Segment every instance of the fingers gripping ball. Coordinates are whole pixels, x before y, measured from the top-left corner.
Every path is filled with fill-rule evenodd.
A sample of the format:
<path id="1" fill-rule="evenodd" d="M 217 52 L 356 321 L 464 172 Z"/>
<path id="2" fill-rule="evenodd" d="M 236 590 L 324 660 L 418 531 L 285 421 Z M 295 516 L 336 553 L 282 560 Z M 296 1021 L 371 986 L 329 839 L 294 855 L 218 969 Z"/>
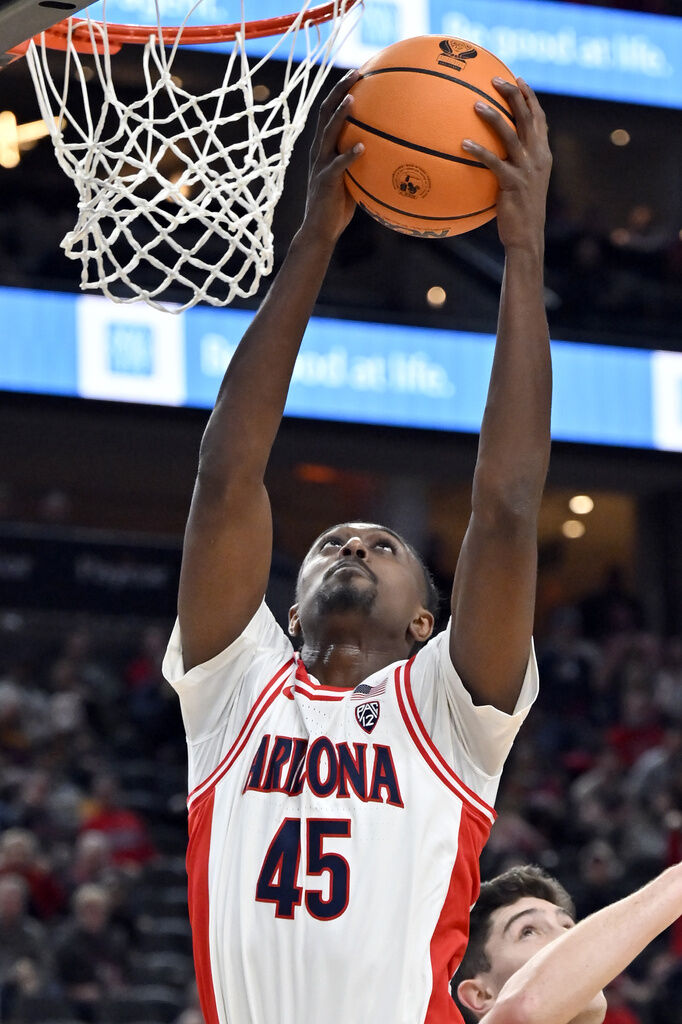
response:
<path id="1" fill-rule="evenodd" d="M 515 125 L 510 107 L 490 82 L 495 75 L 514 83 L 512 72 L 490 52 L 472 42 L 430 34 L 397 42 L 380 52 L 361 68 L 362 76 L 351 89 L 354 103 L 338 142 L 341 152 L 362 141 L 366 150 L 346 171 L 346 187 L 359 205 L 380 222 L 403 233 L 428 237 L 444 237 L 469 231 L 495 217 L 498 182 L 492 171 L 460 146 L 463 139 L 471 138 L 503 159 L 507 156 L 499 135 L 473 110 L 480 99 L 502 113 L 510 125 Z"/>

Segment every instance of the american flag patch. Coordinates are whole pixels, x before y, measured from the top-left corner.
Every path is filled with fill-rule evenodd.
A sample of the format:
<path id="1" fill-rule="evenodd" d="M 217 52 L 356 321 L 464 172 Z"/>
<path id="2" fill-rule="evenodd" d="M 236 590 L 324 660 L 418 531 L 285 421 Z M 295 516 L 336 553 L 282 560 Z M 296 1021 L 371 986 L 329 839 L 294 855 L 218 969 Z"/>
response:
<path id="1" fill-rule="evenodd" d="M 386 678 L 383 681 L 372 687 L 367 684 L 359 684 L 354 690 L 351 695 L 351 699 L 365 699 L 371 697 L 378 697 L 385 693 L 387 684 Z"/>

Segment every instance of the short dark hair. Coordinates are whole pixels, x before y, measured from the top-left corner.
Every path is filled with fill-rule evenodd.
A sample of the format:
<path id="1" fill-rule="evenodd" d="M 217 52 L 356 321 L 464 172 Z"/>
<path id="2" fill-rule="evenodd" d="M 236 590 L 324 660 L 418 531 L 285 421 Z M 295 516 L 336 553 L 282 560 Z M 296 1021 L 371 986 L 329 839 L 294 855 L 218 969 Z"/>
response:
<path id="1" fill-rule="evenodd" d="M 513 904 L 524 897 L 534 897 L 545 900 L 567 912 L 575 920 L 575 908 L 573 900 L 560 882 L 537 865 L 524 865 L 513 867 L 481 885 L 480 895 L 470 914 L 469 939 L 465 955 L 452 983 L 452 994 L 467 1024 L 478 1020 L 471 1011 L 457 1000 L 456 989 L 460 982 L 477 976 L 490 970 L 492 966 L 485 947 L 490 935 L 492 914 L 499 909 Z"/>

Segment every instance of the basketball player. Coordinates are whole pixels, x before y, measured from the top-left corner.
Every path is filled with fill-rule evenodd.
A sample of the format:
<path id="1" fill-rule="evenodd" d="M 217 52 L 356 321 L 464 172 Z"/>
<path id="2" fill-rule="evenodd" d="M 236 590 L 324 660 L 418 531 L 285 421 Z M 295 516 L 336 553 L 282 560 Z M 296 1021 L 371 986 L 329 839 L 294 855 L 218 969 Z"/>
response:
<path id="1" fill-rule="evenodd" d="M 478 857 L 494 819 L 492 806 L 505 757 L 538 689 L 531 639 L 536 568 L 536 522 L 549 456 L 551 369 L 542 287 L 544 209 L 551 162 L 544 114 L 525 83 L 495 83 L 514 111 L 519 137 L 490 105 L 479 113 L 500 135 L 510 155 L 502 161 L 472 140 L 465 147 L 499 178 L 498 230 L 507 254 L 496 349 L 474 480 L 471 518 L 457 566 L 449 628 L 429 641 L 434 619 L 431 586 L 419 557 L 399 535 L 377 524 L 352 522 L 327 530 L 314 542 L 301 568 L 287 637 L 263 603 L 271 558 L 272 524 L 263 475 L 281 419 L 296 356 L 336 241 L 354 214 L 342 177 L 360 151 L 337 153 L 337 138 L 353 101 L 345 95 L 358 73 L 350 73 L 324 102 L 313 150 L 305 216 L 277 277 L 230 363 L 204 435 L 184 546 L 178 617 L 163 669 L 179 695 L 189 748 L 189 904 L 200 998 L 207 1024 L 417 1024 L 458 1019 L 448 986 L 466 946 L 468 914 L 479 889 Z"/>
<path id="2" fill-rule="evenodd" d="M 479 899 L 472 911 L 470 939 L 464 960 L 455 977 L 457 996 L 468 1021 L 492 1024 L 601 1024 L 606 1012 L 606 1000 L 602 991 L 652 940 L 682 914 L 682 864 L 676 864 L 636 892 L 575 924 L 573 903 L 564 887 L 536 866 L 513 868 L 482 886 Z"/>

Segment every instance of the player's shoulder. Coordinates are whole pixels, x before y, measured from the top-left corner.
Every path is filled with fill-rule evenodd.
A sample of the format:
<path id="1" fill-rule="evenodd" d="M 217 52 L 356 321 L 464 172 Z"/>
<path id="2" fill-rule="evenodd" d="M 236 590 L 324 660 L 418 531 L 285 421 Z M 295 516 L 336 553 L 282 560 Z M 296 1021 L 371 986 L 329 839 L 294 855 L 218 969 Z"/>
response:
<path id="1" fill-rule="evenodd" d="M 205 685 L 206 678 L 236 673 L 253 675 L 267 670 L 265 664 L 284 663 L 293 659 L 294 650 L 290 639 L 276 620 L 264 600 L 243 630 L 228 646 L 206 661 L 185 671 L 182 652 L 182 638 L 179 621 L 175 623 L 163 664 L 163 671 L 166 678 L 174 687 L 181 683 L 185 684 L 198 678 Z"/>
<path id="2" fill-rule="evenodd" d="M 266 602 L 263 600 L 253 616 L 235 642 L 242 640 L 251 645 L 266 649 L 272 649 L 278 652 L 285 652 L 290 655 L 293 651 L 293 646 L 290 638 L 276 619 Z"/>
<path id="3" fill-rule="evenodd" d="M 445 627 L 437 632 L 433 633 L 431 637 L 414 652 L 409 660 L 412 672 L 423 670 L 433 669 L 440 664 L 445 656 L 449 667 L 450 659 L 449 652 L 450 620 Z"/>

